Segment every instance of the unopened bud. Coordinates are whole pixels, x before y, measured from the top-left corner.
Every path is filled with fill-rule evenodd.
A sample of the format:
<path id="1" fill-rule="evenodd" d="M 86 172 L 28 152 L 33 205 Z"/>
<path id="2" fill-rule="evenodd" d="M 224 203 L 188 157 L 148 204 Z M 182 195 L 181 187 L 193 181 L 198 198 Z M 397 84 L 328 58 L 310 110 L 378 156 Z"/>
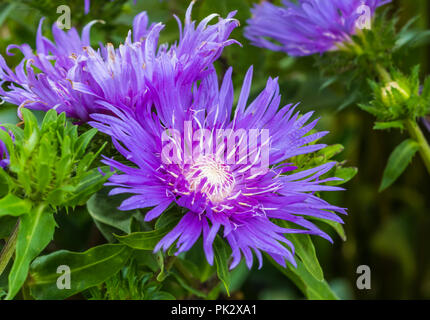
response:
<path id="1" fill-rule="evenodd" d="M 383 88 L 382 89 L 382 95 L 381 93 L 382 101 L 387 105 L 391 105 L 394 103 L 400 103 L 404 102 L 410 98 L 410 94 L 408 89 L 406 88 L 402 88 L 399 84 L 399 83 L 395 81 L 390 81 L 392 82 L 387 83 L 385 87 Z M 400 93 L 401 97 L 402 97 L 401 101 L 397 101 L 392 89 L 396 89 L 398 93 Z"/>

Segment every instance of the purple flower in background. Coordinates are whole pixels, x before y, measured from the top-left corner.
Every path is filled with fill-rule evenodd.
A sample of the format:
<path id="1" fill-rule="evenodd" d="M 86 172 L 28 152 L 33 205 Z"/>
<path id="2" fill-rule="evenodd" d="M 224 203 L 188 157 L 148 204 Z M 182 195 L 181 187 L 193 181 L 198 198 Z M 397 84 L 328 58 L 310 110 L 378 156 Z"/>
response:
<path id="1" fill-rule="evenodd" d="M 14 71 L 8 67 L 4 59 L 0 54 L 0 95 L 3 100 L 19 106 L 18 114 L 21 107 L 46 111 L 52 108 L 56 109 L 59 113 L 64 112 L 71 117 L 84 120 L 88 118 L 88 114 L 96 110 L 94 104 L 94 98 L 85 95 L 75 90 L 79 83 L 85 80 L 83 76 L 76 71 L 78 57 L 84 54 L 84 48 L 90 45 L 90 28 L 95 22 L 90 23 L 83 30 L 81 37 L 74 27 L 67 32 L 62 31 L 55 23 L 52 28 L 54 43 L 42 35 L 42 18 L 37 33 L 35 54 L 29 45 L 25 44 L 21 46 L 11 45 L 7 47 L 7 54 L 12 55 L 10 50 L 16 48 L 23 52 L 24 58 Z M 7 91 L 2 87 L 7 83 Z M 75 82 L 76 78 L 80 82 Z"/>
<path id="2" fill-rule="evenodd" d="M 110 194 L 130 193 L 135 194 L 121 204 L 120 210 L 154 207 L 144 216 L 147 221 L 158 218 L 173 202 L 187 211 L 178 224 L 157 245 L 153 251 L 166 250 L 176 241 L 177 254 L 189 250 L 202 234 L 205 255 L 209 263 L 213 263 L 214 255 L 212 245 L 217 234 L 221 233 L 231 246 L 233 259 L 230 268 L 237 266 L 243 255 L 249 268 L 253 265 L 253 251 L 262 267 L 262 252 L 266 252 L 280 265 L 286 266 L 286 260 L 295 265 L 293 244 L 283 235 L 291 233 L 305 233 L 318 235 L 330 240 L 329 236 L 305 218 L 312 217 L 343 222 L 335 213 L 346 213 L 344 209 L 333 206 L 316 196 L 314 192 L 341 190 L 337 187 L 324 185 L 324 183 L 338 178 L 322 178 L 335 164 L 329 163 L 306 170 L 300 170 L 290 161 L 293 157 L 323 149 L 325 144 L 312 144 L 328 132 L 309 132 L 315 127 L 317 120 L 309 122 L 312 112 L 300 116 L 295 110 L 296 106 L 289 105 L 279 108 L 280 100 L 279 87 L 276 79 L 269 79 L 265 88 L 252 102 L 248 102 L 252 76 L 252 68 L 247 72 L 236 108 L 233 109 L 234 91 L 231 78 L 232 72 L 230 67 L 220 87 L 214 70 L 192 89 L 192 98 L 185 107 L 182 100 L 176 99 L 175 89 L 169 82 L 164 89 L 166 96 L 172 93 L 173 99 L 165 99 L 168 103 L 154 108 L 152 103 L 138 110 L 139 118 L 112 106 L 113 115 L 93 114 L 91 125 L 110 135 L 116 148 L 134 167 L 129 166 L 112 159 L 105 159 L 104 163 L 118 170 L 108 184 L 115 187 Z M 278 225 L 272 219 L 286 220 L 296 226 L 292 228 Z"/>
<path id="3" fill-rule="evenodd" d="M 145 104 L 147 100 L 156 100 L 158 104 L 168 104 L 175 92 L 175 99 L 183 99 L 183 105 L 187 105 L 191 98 L 191 88 L 194 82 L 202 79 L 206 76 L 211 65 L 221 55 L 223 48 L 237 42 L 228 38 L 230 34 L 238 25 L 238 21 L 233 18 L 234 12 L 230 13 L 225 20 L 220 18 L 217 23 L 210 25 L 208 24 L 219 15 L 213 14 L 204 19 L 197 25 L 191 18 L 193 1 L 186 12 L 184 28 L 180 20 L 176 17 L 180 32 L 179 41 L 170 46 L 166 44 L 158 45 L 159 34 L 165 26 L 159 23 L 148 26 L 148 19 L 146 13 L 141 13 L 134 19 L 133 28 L 133 38 L 130 32 L 125 42 L 116 49 L 110 43 L 97 52 L 88 47 L 86 56 L 82 57 L 82 66 L 89 74 L 86 83 L 81 85 L 80 90 L 90 94 L 99 100 L 133 113 L 137 106 Z M 172 91 L 167 94 L 165 87 L 169 86 Z"/>
<path id="4" fill-rule="evenodd" d="M 252 10 L 252 18 L 248 20 L 248 25 L 245 30 L 245 35 L 254 45 L 276 51 L 283 51 L 292 56 L 304 56 L 334 50 L 344 41 L 349 41 L 351 36 L 355 34 L 357 29 L 364 27 L 371 20 L 376 8 L 392 1 L 390 0 L 298 0 L 297 4 L 289 0 L 282 0 L 283 6 L 279 7 L 267 2 L 255 5 Z"/>
<path id="5" fill-rule="evenodd" d="M 0 168 L 6 168 L 9 164 L 9 154 L 5 144 L 1 139 L 0 142 Z M 4 127 L 0 126 L 0 130 L 6 131 L 6 129 Z M 12 135 L 11 135 L 12 137 L 14 136 Z M 9 134 L 11 134 L 10 132 Z"/>
<path id="6" fill-rule="evenodd" d="M 90 10 L 90 0 L 84 0 L 84 10 L 85 14 L 88 14 Z"/>
<path id="7" fill-rule="evenodd" d="M 198 24 L 191 20 L 192 2 L 187 11 L 184 28 L 178 19 L 180 34 L 179 42 L 170 46 L 158 44 L 159 35 L 164 26 L 160 23 L 148 25 L 148 18 L 145 11 L 136 16 L 133 23 L 133 33 L 129 32 L 124 44 L 115 49 L 111 43 L 96 50 L 90 47 L 89 31 L 94 22 L 85 27 L 81 38 L 75 28 L 65 33 L 54 24 L 53 31 L 55 43 L 42 36 L 40 23 L 36 41 L 36 53 L 27 45 L 19 46 L 10 46 L 8 50 L 15 47 L 20 49 L 25 56 L 14 72 L 6 64 L 5 60 L 0 55 L 0 96 L 6 101 L 26 108 L 43 110 L 56 109 L 59 113 L 64 111 L 68 116 L 85 122 L 89 120 L 89 114 L 96 112 L 103 112 L 105 103 L 111 104 L 132 112 L 135 107 L 149 99 L 163 100 L 163 87 L 168 82 L 174 82 L 176 90 L 189 92 L 193 82 L 205 78 L 208 69 L 221 53 L 223 48 L 235 42 L 228 39 L 232 31 L 238 24 L 237 20 L 233 19 L 234 13 L 212 25 L 207 24 L 218 15 L 211 15 Z M 2 87 L 7 83 L 8 91 Z M 153 97 L 148 96 L 150 92 L 155 93 Z M 35 72 L 34 67 L 41 71 Z"/>
<path id="8" fill-rule="evenodd" d="M 422 121 L 428 131 L 430 132 L 430 116 L 426 116 L 428 117 L 424 117 L 423 116 Z"/>

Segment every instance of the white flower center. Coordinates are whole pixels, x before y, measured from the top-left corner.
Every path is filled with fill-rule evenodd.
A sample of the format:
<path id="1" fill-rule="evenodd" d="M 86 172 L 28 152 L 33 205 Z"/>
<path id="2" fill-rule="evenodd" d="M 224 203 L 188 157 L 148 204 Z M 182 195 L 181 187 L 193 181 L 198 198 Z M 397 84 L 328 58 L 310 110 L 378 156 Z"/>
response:
<path id="1" fill-rule="evenodd" d="M 219 163 L 210 157 L 204 156 L 195 161 L 188 171 L 185 176 L 190 186 L 190 191 L 199 191 L 206 194 L 209 199 L 214 203 L 223 201 L 232 191 L 235 184 L 235 180 L 227 165 Z"/>

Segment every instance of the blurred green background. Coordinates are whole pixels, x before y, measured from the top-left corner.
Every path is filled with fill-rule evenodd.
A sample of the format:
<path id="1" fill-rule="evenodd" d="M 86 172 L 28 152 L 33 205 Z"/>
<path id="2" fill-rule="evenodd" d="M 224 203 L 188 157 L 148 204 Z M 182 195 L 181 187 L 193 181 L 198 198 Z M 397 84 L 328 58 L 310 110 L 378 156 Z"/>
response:
<path id="1" fill-rule="evenodd" d="M 249 10 L 255 0 L 198 0 L 193 11 L 193 18 L 199 20 L 214 12 L 226 16 L 229 11 L 238 10 L 236 17 L 242 25 L 233 32 L 232 37 L 240 41 L 244 47 L 234 46 L 227 47 L 216 65 L 220 76 L 229 66 L 233 66 L 235 87 L 237 92 L 249 66 L 254 65 L 254 79 L 252 93 L 256 94 L 263 88 L 268 77 L 279 77 L 284 104 L 300 102 L 301 111 L 316 110 L 316 117 L 321 117 L 318 129 L 332 132 L 323 141 L 329 144 L 342 143 L 346 148 L 338 159 L 346 159 L 349 166 L 359 167 L 359 174 L 346 185 L 347 191 L 323 195 L 328 201 L 348 209 L 349 215 L 344 219 L 347 239 L 344 243 L 332 230 L 327 229 L 334 239 L 334 244 L 314 237 L 317 252 L 327 280 L 339 296 L 346 299 L 430 299 L 430 196 L 430 180 L 418 155 L 399 180 L 386 191 L 378 194 L 378 189 L 387 160 L 391 152 L 405 138 L 400 132 L 372 131 L 374 119 L 353 105 L 339 110 L 340 106 L 347 104 L 350 95 L 340 86 L 335 85 L 323 90 L 319 89 L 324 82 L 312 56 L 298 59 L 251 46 L 243 36 L 243 29 L 250 14 Z M 84 0 L 64 1 L 43 1 L 23 0 L 19 1 L 0 1 L 0 54 L 5 55 L 6 45 L 28 43 L 34 48 L 36 31 L 40 17 L 45 16 L 44 34 L 50 37 L 50 26 L 58 17 L 56 9 L 61 3 L 71 6 L 72 26 L 81 29 L 83 25 L 94 19 L 104 20 L 105 24 L 96 24 L 92 30 L 92 44 L 96 46 L 100 41 L 118 44 L 124 41 L 135 14 L 144 10 L 148 12 L 151 22 L 162 22 L 167 24 L 159 43 L 175 41 L 179 35 L 174 13 L 183 20 L 189 1 L 181 0 L 137 0 L 137 5 L 133 5 L 133 1 L 91 1 L 91 13 L 84 15 Z M 293 284 L 266 262 L 261 271 L 255 267 L 249 272 L 243 264 L 235 271 L 233 299 L 299 299 L 303 297 Z M 54 243 L 48 250 L 68 249 L 73 250 L 83 250 L 104 241 L 87 212 L 79 209 L 69 215 L 61 215 Z M 397 0 L 392 3 L 392 11 L 400 10 L 399 27 L 415 16 L 420 15 L 413 28 L 425 30 L 429 27 L 428 10 L 428 0 Z M 408 57 L 402 61 L 402 69 L 406 70 L 416 64 L 421 64 L 423 78 L 430 73 L 428 44 L 416 48 L 411 48 Z M 356 286 L 358 265 L 369 265 L 371 273 L 371 290 L 358 290 Z M 5 103 L 0 108 L 0 122 L 16 122 L 16 108 Z M 5 57 L 9 65 L 17 65 L 22 55 Z"/>

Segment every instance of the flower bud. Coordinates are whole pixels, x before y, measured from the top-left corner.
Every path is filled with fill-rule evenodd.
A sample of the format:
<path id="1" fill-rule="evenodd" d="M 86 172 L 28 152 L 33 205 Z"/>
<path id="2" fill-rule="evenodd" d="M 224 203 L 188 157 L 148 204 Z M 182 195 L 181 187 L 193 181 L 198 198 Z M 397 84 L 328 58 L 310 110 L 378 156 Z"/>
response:
<path id="1" fill-rule="evenodd" d="M 394 81 L 392 81 L 388 83 L 381 89 L 381 98 L 384 104 L 388 106 L 395 104 L 400 104 L 406 101 L 410 98 L 410 91 L 408 87 L 406 86 L 401 86 L 398 82 Z M 396 88 L 396 91 L 392 90 Z M 397 94 L 393 93 L 396 92 Z"/>

